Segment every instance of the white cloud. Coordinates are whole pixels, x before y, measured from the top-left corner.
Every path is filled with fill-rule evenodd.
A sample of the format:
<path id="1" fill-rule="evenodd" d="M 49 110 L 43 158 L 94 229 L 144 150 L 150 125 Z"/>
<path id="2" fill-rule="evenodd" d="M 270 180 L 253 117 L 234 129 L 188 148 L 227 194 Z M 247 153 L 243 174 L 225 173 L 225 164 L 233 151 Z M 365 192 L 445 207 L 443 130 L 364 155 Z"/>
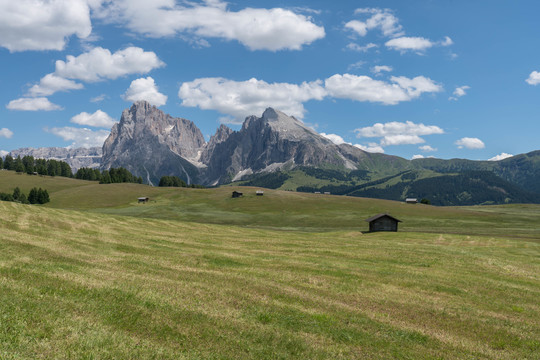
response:
<path id="1" fill-rule="evenodd" d="M 70 121 L 77 124 L 95 127 L 111 128 L 116 121 L 106 113 L 101 110 L 98 110 L 92 114 L 84 112 L 81 113 L 72 117 Z"/>
<path id="2" fill-rule="evenodd" d="M 367 146 L 359 144 L 352 145 L 364 151 L 374 153 L 384 153 L 384 150 L 379 144 L 375 143 L 368 143 L 368 145 Z"/>
<path id="3" fill-rule="evenodd" d="M 6 128 L 1 128 L 0 131 L 0 137 L 9 138 L 11 138 L 13 136 L 13 132 L 10 130 Z"/>
<path id="4" fill-rule="evenodd" d="M 458 99 L 459 98 L 465 95 L 467 90 L 470 89 L 470 86 L 464 85 L 466 86 L 456 87 L 456 88 L 453 93 L 454 96 L 450 97 L 449 100 L 457 101 Z"/>
<path id="5" fill-rule="evenodd" d="M 429 145 L 423 145 L 425 146 L 420 146 L 419 149 L 425 152 L 433 152 L 437 151 L 437 148 L 434 148 Z"/>
<path id="6" fill-rule="evenodd" d="M 0 157 L 4 157 L 9 154 L 9 152 L 4 150 L 0 150 Z"/>
<path id="7" fill-rule="evenodd" d="M 327 139 L 331 141 L 335 144 L 338 145 L 345 143 L 347 142 L 340 136 L 336 134 L 332 134 L 320 133 L 320 135 Z"/>
<path id="8" fill-rule="evenodd" d="M 87 148 L 91 147 L 102 146 L 105 140 L 109 135 L 111 131 L 103 130 L 99 130 L 95 131 L 85 128 L 64 127 L 58 128 L 44 129 L 48 132 L 60 137 L 65 141 L 73 142 L 67 147 L 74 148 L 83 147 Z"/>
<path id="9" fill-rule="evenodd" d="M 428 39 L 421 37 L 401 37 L 399 38 L 391 39 L 385 43 L 385 46 L 394 50 L 397 50 L 402 52 L 410 50 L 421 52 L 433 46 L 435 44 Z"/>
<path id="10" fill-rule="evenodd" d="M 379 74 L 384 71 L 385 72 L 389 72 L 393 71 L 393 68 L 391 66 L 381 65 L 379 66 L 375 66 L 371 68 L 371 71 L 375 74 Z"/>
<path id="11" fill-rule="evenodd" d="M 369 43 L 363 46 L 359 45 L 355 43 L 350 43 L 345 47 L 348 49 L 353 51 L 362 52 L 366 52 L 373 48 L 377 48 L 379 46 L 373 43 Z"/>
<path id="12" fill-rule="evenodd" d="M 80 80 L 87 82 L 94 82 L 109 79 L 114 79 L 131 74 L 142 74 L 147 73 L 154 69 L 165 65 L 157 56 L 154 52 L 147 52 L 140 48 L 136 47 L 131 47 L 112 53 L 107 49 L 98 47 L 76 57 L 68 55 L 65 62 L 61 60 L 56 61 L 56 75 L 64 78 Z"/>
<path id="13" fill-rule="evenodd" d="M 371 16 L 367 19 L 365 21 L 353 20 L 345 24 L 345 28 L 350 30 L 360 36 L 365 36 L 369 30 L 379 29 L 385 37 L 386 36 L 393 37 L 403 35 L 402 27 L 399 23 L 399 21 L 392 13 L 389 9 L 367 8 L 356 9 L 355 14 L 370 14 Z"/>
<path id="14" fill-rule="evenodd" d="M 381 145 L 384 146 L 402 145 L 415 144 L 424 143 L 425 141 L 424 139 L 417 135 L 397 134 L 399 135 L 388 135 L 384 136 L 381 140 Z"/>
<path id="15" fill-rule="evenodd" d="M 74 81 L 57 76 L 54 74 L 48 74 L 41 79 L 39 84 L 33 85 L 28 92 L 28 96 L 48 96 L 53 94 L 59 91 L 65 91 L 82 89 L 84 85 L 74 82 Z"/>
<path id="16" fill-rule="evenodd" d="M 6 108 L 10 110 L 31 111 L 46 111 L 61 110 L 62 108 L 58 105 L 51 103 L 47 98 L 43 97 L 37 97 L 35 98 L 21 98 L 14 100 L 10 101 L 6 107 Z"/>
<path id="17" fill-rule="evenodd" d="M 471 149 L 480 149 L 485 148 L 485 144 L 479 139 L 477 138 L 473 138 L 465 137 L 461 139 L 456 141 L 455 144 L 459 146 L 457 147 L 460 149 L 464 148 Z"/>
<path id="18" fill-rule="evenodd" d="M 503 160 L 507 158 L 509 158 L 513 156 L 512 154 L 504 153 L 504 152 L 500 154 L 493 157 L 487 160 L 490 161 L 498 161 Z"/>
<path id="19" fill-rule="evenodd" d="M 200 78 L 190 82 L 186 82 L 181 85 L 178 95 L 182 101 L 182 106 L 216 110 L 223 114 L 231 115 L 240 123 L 246 116 L 261 113 L 270 106 L 301 119 L 304 115 L 305 111 L 303 103 L 310 100 L 321 100 L 325 97 L 326 93 L 320 81 L 304 82 L 300 85 L 287 83 L 269 83 L 253 78 L 247 81 L 235 81 L 222 78 Z"/>
<path id="20" fill-rule="evenodd" d="M 141 100 L 147 101 L 153 105 L 157 106 L 161 106 L 166 104 L 167 100 L 167 96 L 159 92 L 154 80 L 151 76 L 146 78 L 140 78 L 132 81 L 130 86 L 127 90 L 123 97 L 127 101 L 135 102 Z"/>
<path id="21" fill-rule="evenodd" d="M 417 159 L 421 159 L 425 158 L 423 155 L 419 154 L 415 155 L 413 155 L 411 159 L 413 160 Z"/>
<path id="22" fill-rule="evenodd" d="M 536 85 L 540 84 L 540 72 L 536 71 L 533 71 L 525 81 L 529 84 L 532 85 Z"/>
<path id="23" fill-rule="evenodd" d="M 416 124 L 410 121 L 403 123 L 401 122 L 377 123 L 372 126 L 363 128 L 355 129 L 358 138 L 367 138 L 380 137 L 382 146 L 417 144 L 425 142 L 425 141 L 421 136 L 436 134 L 444 134 L 443 130 L 437 126 L 432 125 Z"/>
<path id="24" fill-rule="evenodd" d="M 105 94 L 101 94 L 97 96 L 90 99 L 90 102 L 94 102 L 95 103 L 100 102 L 107 98 L 107 95 Z"/>
<path id="25" fill-rule="evenodd" d="M 70 35 L 76 35 L 80 38 L 87 38 L 91 33 L 92 28 L 90 17 L 90 10 L 86 0 L 18 0 L 14 1 L 2 0 L 0 4 L 0 46 L 4 47 L 12 52 L 30 50 L 63 50 Z"/>
<path id="26" fill-rule="evenodd" d="M 410 51 L 414 51 L 418 53 L 422 53 L 426 50 L 434 46 L 449 46 L 454 43 L 450 37 L 446 36 L 444 40 L 438 42 L 434 42 L 430 40 L 423 37 L 404 37 L 395 38 L 388 41 L 385 44 L 388 48 L 402 52 Z"/>
<path id="27" fill-rule="evenodd" d="M 331 96 L 338 98 L 342 98 L 360 101 L 379 102 L 388 105 L 394 105 L 404 101 L 409 101 L 420 96 L 423 92 L 432 93 L 441 91 L 442 87 L 431 80 L 431 79 L 420 76 L 411 79 L 404 77 L 391 77 L 391 83 L 373 79 L 367 76 L 359 76 L 348 74 L 341 75 L 337 74 L 325 80 L 326 89 Z"/>
<path id="28" fill-rule="evenodd" d="M 349 70 L 353 70 L 361 68 L 362 66 L 366 64 L 366 62 L 364 61 L 358 61 L 358 62 L 351 64 L 348 67 Z"/>
<path id="29" fill-rule="evenodd" d="M 190 35 L 196 38 L 218 38 L 228 40 L 236 40 L 252 50 L 266 50 L 275 51 L 287 49 L 292 50 L 298 50 L 325 36 L 324 28 L 313 23 L 310 17 L 280 8 L 266 9 L 246 8 L 236 12 L 227 10 L 227 3 L 219 0 L 206 1 L 202 3 L 186 2 L 182 5 L 177 5 L 176 1 L 170 0 L 136 1 L 130 0 L 118 0 L 108 2 L 103 6 L 96 10 L 95 14 L 105 20 L 123 24 L 131 31 L 151 37 L 164 37 Z"/>

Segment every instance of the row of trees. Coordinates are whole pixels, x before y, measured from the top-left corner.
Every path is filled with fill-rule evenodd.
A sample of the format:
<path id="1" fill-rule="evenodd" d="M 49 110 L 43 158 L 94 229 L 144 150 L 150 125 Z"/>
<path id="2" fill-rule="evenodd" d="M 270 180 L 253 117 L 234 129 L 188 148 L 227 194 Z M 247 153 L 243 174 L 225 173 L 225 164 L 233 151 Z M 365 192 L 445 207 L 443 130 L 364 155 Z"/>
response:
<path id="1" fill-rule="evenodd" d="M 111 168 L 108 170 L 104 170 L 101 172 L 97 169 L 85 168 L 81 168 L 75 173 L 75 178 L 84 180 L 97 181 L 101 184 L 120 183 L 135 183 L 142 184 L 142 177 L 138 177 L 132 174 L 126 169 L 122 167 L 117 168 Z"/>
<path id="2" fill-rule="evenodd" d="M 18 202 L 24 204 L 44 204 L 49 202 L 50 198 L 47 190 L 39 188 L 32 188 L 27 196 L 21 191 L 19 187 L 16 187 L 12 194 L 6 193 L 0 193 L 0 201 L 7 201 Z"/>
<path id="3" fill-rule="evenodd" d="M 162 187 L 181 187 L 200 188 L 204 188 L 204 186 L 202 185 L 193 184 L 189 185 L 182 179 L 176 176 L 162 176 L 160 179 L 159 186 Z"/>
<path id="4" fill-rule="evenodd" d="M 65 162 L 52 159 L 47 160 L 43 159 L 36 159 L 32 156 L 27 156 L 14 158 L 7 154 L 4 159 L 0 158 L 0 168 L 11 170 L 21 173 L 25 173 L 31 174 L 36 173 L 40 175 L 72 177 L 71 167 Z"/>

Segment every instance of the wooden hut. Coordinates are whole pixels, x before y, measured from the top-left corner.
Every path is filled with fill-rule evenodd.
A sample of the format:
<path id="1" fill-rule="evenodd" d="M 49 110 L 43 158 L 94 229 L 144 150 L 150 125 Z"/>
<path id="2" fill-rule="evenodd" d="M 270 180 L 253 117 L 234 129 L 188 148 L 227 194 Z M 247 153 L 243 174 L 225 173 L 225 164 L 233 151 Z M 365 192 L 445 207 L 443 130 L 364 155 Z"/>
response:
<path id="1" fill-rule="evenodd" d="M 408 204 L 414 204 L 418 203 L 418 202 L 417 198 L 406 198 L 405 202 Z"/>
<path id="2" fill-rule="evenodd" d="M 379 214 L 365 220 L 367 222 L 369 222 L 369 232 L 386 231 L 391 231 L 395 232 L 398 231 L 398 222 L 402 222 L 389 214 L 383 213 L 385 214 Z"/>
<path id="3" fill-rule="evenodd" d="M 149 198 L 147 197 L 139 197 L 138 199 L 138 203 L 147 203 L 149 200 Z"/>
<path id="4" fill-rule="evenodd" d="M 264 195 L 264 191 L 262 190 L 257 190 L 256 193 L 257 196 L 262 196 Z"/>
<path id="5" fill-rule="evenodd" d="M 232 198 L 238 198 L 243 196 L 243 193 L 242 192 L 234 191 L 232 193 Z"/>

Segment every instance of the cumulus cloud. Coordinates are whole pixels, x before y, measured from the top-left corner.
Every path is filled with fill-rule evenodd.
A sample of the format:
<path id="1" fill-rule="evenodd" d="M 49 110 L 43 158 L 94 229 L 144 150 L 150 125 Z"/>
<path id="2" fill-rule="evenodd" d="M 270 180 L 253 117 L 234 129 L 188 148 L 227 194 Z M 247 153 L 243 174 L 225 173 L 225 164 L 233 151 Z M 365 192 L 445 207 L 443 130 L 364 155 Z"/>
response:
<path id="1" fill-rule="evenodd" d="M 485 145 L 480 139 L 476 138 L 465 137 L 461 139 L 460 139 L 455 142 L 459 149 L 467 148 L 468 149 L 481 149 L 485 148 Z"/>
<path id="2" fill-rule="evenodd" d="M 86 113 L 88 112 L 83 112 L 79 114 L 72 117 L 70 121 L 77 124 L 82 125 L 95 127 L 110 128 L 113 126 L 116 121 L 106 113 L 101 110 L 98 110 L 92 114 Z"/>
<path id="3" fill-rule="evenodd" d="M 66 61 L 60 60 L 56 61 L 56 69 L 55 74 L 60 77 L 88 82 L 95 82 L 107 79 L 114 79 L 131 74 L 142 74 L 147 73 L 154 69 L 159 68 L 165 65 L 157 56 L 154 52 L 146 51 L 138 47 L 131 47 L 112 53 L 107 49 L 98 47 L 76 57 L 71 55 L 66 56 Z"/>
<path id="4" fill-rule="evenodd" d="M 348 49 L 353 51 L 362 52 L 366 52 L 373 48 L 377 48 L 379 46 L 373 43 L 369 43 L 363 46 L 355 43 L 350 43 L 345 47 Z"/>
<path id="5" fill-rule="evenodd" d="M 332 134 L 320 133 L 320 135 L 328 139 L 334 143 L 334 144 L 339 145 L 347 142 L 340 136 L 336 134 Z"/>
<path id="6" fill-rule="evenodd" d="M 74 81 L 57 76 L 54 74 L 48 74 L 42 78 L 38 84 L 33 85 L 29 90 L 27 96 L 48 96 L 60 91 L 78 90 L 83 88 L 83 85 Z"/>
<path id="7" fill-rule="evenodd" d="M 433 152 L 437 151 L 437 148 L 434 148 L 429 145 L 422 145 L 424 146 L 420 146 L 419 149 L 425 152 Z"/>
<path id="8" fill-rule="evenodd" d="M 402 52 L 410 51 L 414 51 L 418 53 L 422 53 L 426 50 L 434 46 L 449 46 L 453 44 L 453 41 L 447 35 L 444 40 L 438 42 L 434 42 L 430 40 L 423 37 L 403 37 L 395 38 L 390 40 L 385 43 L 385 46 L 391 49 L 396 50 Z"/>
<path id="9" fill-rule="evenodd" d="M 372 66 L 371 71 L 375 74 L 379 74 L 384 71 L 385 72 L 389 72 L 393 71 L 393 68 L 390 66 L 382 65 Z"/>
<path id="10" fill-rule="evenodd" d="M 453 93 L 454 96 L 450 97 L 449 100 L 457 101 L 459 98 L 465 95 L 467 90 L 470 89 L 470 86 L 464 85 L 466 86 L 456 87 L 456 88 Z"/>
<path id="11" fill-rule="evenodd" d="M 509 158 L 513 156 L 512 154 L 504 153 L 504 152 L 500 154 L 493 157 L 487 160 L 490 161 L 498 161 L 503 160 L 507 158 Z"/>
<path id="12" fill-rule="evenodd" d="M 363 36 L 367 35 L 368 31 L 376 29 L 380 30 L 384 36 L 395 37 L 403 34 L 402 27 L 399 23 L 398 18 L 394 16 L 390 9 L 368 8 L 361 8 L 355 10 L 355 14 L 364 14 L 371 15 L 365 21 L 355 20 L 350 21 L 345 24 L 345 28 L 352 31 L 359 36 Z"/>
<path id="13" fill-rule="evenodd" d="M 374 153 L 384 153 L 384 149 L 379 144 L 375 143 L 368 143 L 368 145 L 367 146 L 359 144 L 352 145 L 364 151 Z"/>
<path id="14" fill-rule="evenodd" d="M 425 156 L 420 154 L 415 154 L 417 155 L 413 155 L 411 159 L 413 160 L 417 159 L 421 159 L 425 158 Z"/>
<path id="15" fill-rule="evenodd" d="M 86 0 L 54 0 L 50 1 L 36 0 L 23 0 L 11 1 L 5 0 L 0 2 L 0 46 L 7 48 L 11 52 L 30 50 L 63 50 L 68 38 L 74 35 L 84 39 L 90 35 L 92 30 L 89 7 Z"/>
<path id="16" fill-rule="evenodd" d="M 342 98 L 360 101 L 379 102 L 388 105 L 394 105 L 404 101 L 409 101 L 418 97 L 423 93 L 433 93 L 442 91 L 442 87 L 430 79 L 422 76 L 411 79 L 404 77 L 391 77 L 391 83 L 373 79 L 367 76 L 359 76 L 348 74 L 341 75 L 337 74 L 325 80 L 326 89 L 331 96 L 338 98 Z"/>
<path id="17" fill-rule="evenodd" d="M 63 128 L 58 128 L 44 129 L 48 132 L 60 137 L 65 141 L 71 142 L 71 144 L 67 147 L 72 148 L 76 148 L 83 147 L 87 148 L 91 147 L 102 146 L 105 140 L 109 135 L 111 131 L 104 130 L 100 130 L 94 131 L 87 128 L 61 127 Z"/>
<path id="18" fill-rule="evenodd" d="M 240 123 L 244 117 L 254 114 L 260 114 L 269 106 L 273 107 L 301 119 L 305 113 L 303 103 L 313 99 L 322 100 L 326 94 L 321 81 L 305 82 L 299 85 L 287 83 L 269 83 L 253 78 L 247 81 L 235 81 L 222 78 L 200 78 L 190 82 L 186 82 L 181 85 L 178 95 L 182 102 L 183 106 L 215 110 L 233 117 Z"/>
<path id="19" fill-rule="evenodd" d="M 38 97 L 34 98 L 21 98 L 14 100 L 10 101 L 6 107 L 6 108 L 10 110 L 31 111 L 46 111 L 61 110 L 62 108 L 58 105 L 52 103 L 45 97 Z"/>
<path id="20" fill-rule="evenodd" d="M 372 126 L 356 129 L 355 130 L 358 138 L 371 138 L 378 137 L 382 138 L 380 145 L 382 146 L 416 144 L 426 142 L 421 136 L 436 134 L 442 134 L 445 132 L 440 127 L 432 125 L 416 124 L 410 121 L 403 123 L 401 122 L 377 123 Z"/>
<path id="21" fill-rule="evenodd" d="M 536 71 L 533 71 L 525 81 L 529 84 L 532 85 L 538 85 L 540 82 L 540 72 Z"/>
<path id="22" fill-rule="evenodd" d="M 127 90 L 123 97 L 126 101 L 135 102 L 141 100 L 147 101 L 153 105 L 157 106 L 161 106 L 166 104 L 167 100 L 167 96 L 159 92 L 154 80 L 151 76 L 146 78 L 140 78 L 132 81 L 130 86 Z"/>
<path id="23" fill-rule="evenodd" d="M 13 136 L 13 132 L 10 130 L 6 128 L 1 128 L 0 131 L 0 137 L 9 138 L 11 138 Z"/>
<path id="24" fill-rule="evenodd" d="M 97 96 L 90 99 L 90 102 L 94 102 L 95 103 L 100 102 L 107 98 L 107 95 L 105 94 L 101 94 Z"/>
<path id="25" fill-rule="evenodd" d="M 123 24 L 131 31 L 151 37 L 189 36 L 196 39 L 213 38 L 238 41 L 251 50 L 298 50 L 325 36 L 324 28 L 313 23 L 310 17 L 282 8 L 265 9 L 255 8 L 246 8 L 235 12 L 227 9 L 227 3 L 219 0 L 206 1 L 202 3 L 186 2 L 180 6 L 173 0 L 136 1 L 128 0 L 117 0 L 105 3 L 95 11 L 96 16 L 100 17 L 107 21 Z"/>

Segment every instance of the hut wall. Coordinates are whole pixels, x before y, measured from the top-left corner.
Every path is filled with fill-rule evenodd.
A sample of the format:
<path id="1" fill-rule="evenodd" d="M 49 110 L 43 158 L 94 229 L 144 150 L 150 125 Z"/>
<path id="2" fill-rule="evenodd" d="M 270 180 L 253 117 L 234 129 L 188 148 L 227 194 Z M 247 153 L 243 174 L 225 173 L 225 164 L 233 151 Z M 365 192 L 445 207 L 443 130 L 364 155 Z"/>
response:
<path id="1" fill-rule="evenodd" d="M 398 223 L 394 220 L 390 218 L 386 217 L 385 217 L 372 221 L 370 224 L 370 231 L 397 231 Z"/>

